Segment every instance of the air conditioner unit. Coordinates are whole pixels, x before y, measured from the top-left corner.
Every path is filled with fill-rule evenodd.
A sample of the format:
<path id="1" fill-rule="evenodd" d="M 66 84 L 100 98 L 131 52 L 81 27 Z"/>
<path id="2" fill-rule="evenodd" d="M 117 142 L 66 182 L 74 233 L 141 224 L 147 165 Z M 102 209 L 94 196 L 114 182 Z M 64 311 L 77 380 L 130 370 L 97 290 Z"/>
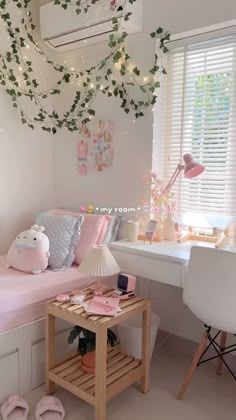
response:
<path id="1" fill-rule="evenodd" d="M 65 51 L 80 48 L 107 40 L 113 31 L 112 18 L 116 16 L 121 24 L 121 29 L 130 34 L 142 31 L 143 11 L 143 0 L 138 0 L 132 5 L 127 1 L 122 0 L 118 1 L 118 6 L 126 5 L 124 9 L 120 11 L 112 11 L 110 8 L 110 0 L 99 0 L 96 4 L 91 7 L 87 15 L 83 12 L 78 15 L 76 13 L 76 7 L 70 5 L 65 11 L 60 5 L 55 5 L 53 1 L 40 7 L 40 30 L 42 39 L 52 48 L 61 51 Z M 121 18 L 128 12 L 133 12 L 129 20 L 125 21 Z"/>

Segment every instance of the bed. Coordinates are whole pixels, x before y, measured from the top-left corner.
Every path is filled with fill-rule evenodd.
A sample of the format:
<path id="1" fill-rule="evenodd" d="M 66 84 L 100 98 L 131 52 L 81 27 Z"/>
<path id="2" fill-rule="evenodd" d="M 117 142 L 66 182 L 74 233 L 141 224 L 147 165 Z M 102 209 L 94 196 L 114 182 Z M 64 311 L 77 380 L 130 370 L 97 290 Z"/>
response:
<path id="1" fill-rule="evenodd" d="M 66 292 L 76 288 L 84 288 L 89 286 L 94 283 L 94 278 L 89 277 L 79 273 L 77 264 L 65 271 L 54 271 L 48 270 L 38 275 L 24 273 L 11 268 L 6 268 L 6 256 L 0 256 L 0 334 L 14 328 L 24 325 L 43 317 L 45 313 L 45 305 L 46 301 L 60 293 Z"/>
<path id="2" fill-rule="evenodd" d="M 0 377 L 5 379 L 0 381 L 0 405 L 10 394 L 17 393 L 22 395 L 44 382 L 44 321 L 46 301 L 60 293 L 70 291 L 76 288 L 82 289 L 94 283 L 94 278 L 88 277 L 81 274 L 77 271 L 78 266 L 75 265 L 66 271 L 59 271 L 55 272 L 47 270 L 39 275 L 27 274 L 11 268 L 6 268 L 6 256 L 0 256 Z M 67 338 L 71 325 L 60 321 L 57 325 L 57 347 L 59 351 L 58 357 L 62 357 L 66 353 L 71 352 L 72 348 L 67 345 Z"/>

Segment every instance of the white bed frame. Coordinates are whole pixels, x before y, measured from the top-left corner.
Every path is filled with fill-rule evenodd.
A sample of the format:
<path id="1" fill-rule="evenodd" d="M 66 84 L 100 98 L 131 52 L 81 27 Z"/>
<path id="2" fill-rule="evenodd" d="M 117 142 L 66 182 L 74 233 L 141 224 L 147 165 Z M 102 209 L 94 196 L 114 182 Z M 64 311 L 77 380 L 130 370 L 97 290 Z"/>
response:
<path id="1" fill-rule="evenodd" d="M 0 334 L 0 405 L 11 395 L 16 393 L 22 395 L 44 383 L 44 370 L 45 348 L 44 344 L 45 330 L 45 321 L 44 318 L 17 328 L 4 333 Z M 57 334 L 56 339 L 57 357 L 60 358 L 66 354 L 73 351 L 73 346 L 69 346 L 67 342 L 68 335 L 71 328 L 70 324 L 61 320 L 57 320 L 56 327 Z"/>

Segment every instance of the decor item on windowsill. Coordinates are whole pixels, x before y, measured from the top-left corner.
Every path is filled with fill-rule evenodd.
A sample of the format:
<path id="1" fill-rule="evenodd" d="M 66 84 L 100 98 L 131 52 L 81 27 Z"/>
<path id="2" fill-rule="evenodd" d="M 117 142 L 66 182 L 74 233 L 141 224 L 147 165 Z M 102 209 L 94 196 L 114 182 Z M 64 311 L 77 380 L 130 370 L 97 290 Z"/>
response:
<path id="1" fill-rule="evenodd" d="M 77 337 L 78 339 L 78 353 L 80 353 L 82 357 L 81 368 L 85 372 L 93 374 L 95 373 L 95 360 L 96 352 L 95 354 L 96 346 L 96 334 L 86 329 L 79 326 L 75 326 L 71 331 L 68 340 L 68 344 L 72 344 Z M 112 330 L 108 329 L 107 332 L 107 343 L 113 348 L 118 342 L 116 334 Z"/>
<path id="2" fill-rule="evenodd" d="M 170 237 L 170 232 L 173 232 L 171 222 L 174 227 L 174 215 L 175 205 L 174 194 L 170 191 L 164 191 L 163 183 L 157 176 L 156 172 L 152 172 L 144 177 L 145 181 L 150 185 L 151 191 L 151 219 L 148 223 L 145 229 L 145 234 L 140 234 L 138 238 L 150 241 L 151 244 L 153 240 L 158 241 L 169 238 L 174 239 L 173 234 Z M 164 231 L 166 235 L 166 238 L 164 238 Z M 144 203 L 147 207 L 147 201 Z M 167 227 L 167 221 L 170 224 Z"/>
<path id="3" fill-rule="evenodd" d="M 138 239 L 139 225 L 139 221 L 127 221 L 126 227 L 127 233 L 127 240 L 130 242 L 136 242 Z"/>
<path id="4" fill-rule="evenodd" d="M 101 295 L 103 288 L 101 284 L 101 279 L 112 276 L 118 274 L 121 270 L 115 259 L 106 245 L 94 245 L 86 256 L 81 263 L 78 269 L 80 273 L 86 274 L 97 279 L 95 288 L 94 289 L 94 295 Z"/>
<path id="5" fill-rule="evenodd" d="M 104 10 L 105 20 L 113 20 L 108 44 L 109 52 L 90 67 L 83 58 L 78 69 L 66 63 L 57 63 L 47 56 L 41 44 L 37 39 L 35 31 L 36 27 L 31 10 L 32 0 L 2 1 L 0 3 L 0 19 L 2 23 L 0 37 L 3 41 L 3 47 L 0 54 L 2 63 L 1 67 L 0 82 L 11 99 L 13 107 L 18 109 L 22 123 L 33 129 L 37 126 L 41 126 L 42 130 L 54 134 L 61 128 L 65 128 L 72 132 L 79 129 L 78 122 L 87 123 L 95 116 L 96 110 L 94 105 L 97 95 L 103 94 L 108 98 L 115 98 L 121 101 L 121 107 L 126 114 L 133 113 L 136 120 L 144 115 L 145 111 L 155 104 L 157 97 L 156 92 L 160 85 L 160 76 L 167 74 L 162 58 L 168 51 L 165 41 L 169 40 L 170 34 L 159 27 L 150 34 L 151 38 L 159 40 L 158 51 L 154 56 L 148 74 L 143 72 L 135 63 L 135 59 L 129 55 L 125 44 L 128 34 L 124 29 L 123 23 L 128 21 L 132 14 L 132 8 L 136 0 L 111 1 L 107 0 Z M 92 7 L 97 7 L 98 0 L 75 1 L 71 0 L 54 0 L 55 13 L 57 12 L 56 8 L 61 7 L 65 14 L 65 20 L 70 20 L 71 10 L 75 12 L 82 26 L 83 20 L 79 18 L 83 13 L 88 16 Z M 56 109 L 51 110 L 51 103 L 50 98 L 56 96 L 63 102 L 64 98 L 63 92 L 70 89 L 72 98 L 68 108 L 61 113 Z M 52 83 L 45 84 L 45 79 L 41 75 L 52 71 L 50 79 Z M 82 164 L 80 168 L 81 173 L 86 174 L 86 165 Z M 109 14 L 111 6 L 114 11 Z"/>
<path id="6" fill-rule="evenodd" d="M 158 221 L 154 220 L 151 219 L 148 224 L 145 232 L 145 236 L 144 241 L 148 240 L 150 243 L 151 246 L 153 239 L 155 235 L 158 224 Z"/>
<path id="7" fill-rule="evenodd" d="M 234 233 L 236 220 L 236 216 L 227 216 L 207 214 L 201 214 L 189 212 L 186 212 L 176 220 L 176 229 L 179 233 L 178 238 L 178 242 L 183 242 L 187 240 L 195 240 L 207 242 L 214 244 L 214 247 L 219 248 L 231 248 L 229 247 L 235 248 L 235 237 Z"/>

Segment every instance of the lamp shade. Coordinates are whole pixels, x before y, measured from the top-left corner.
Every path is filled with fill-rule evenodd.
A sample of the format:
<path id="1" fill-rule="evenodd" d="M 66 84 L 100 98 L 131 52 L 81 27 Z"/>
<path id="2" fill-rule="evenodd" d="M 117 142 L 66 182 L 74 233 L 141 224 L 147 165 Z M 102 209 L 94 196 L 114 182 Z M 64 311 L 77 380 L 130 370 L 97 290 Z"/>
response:
<path id="1" fill-rule="evenodd" d="M 206 168 L 202 165 L 194 161 L 193 160 L 192 155 L 188 153 L 183 156 L 183 159 L 185 163 L 184 168 L 184 174 L 185 178 L 193 178 L 201 174 L 205 169 Z"/>
<path id="2" fill-rule="evenodd" d="M 115 259 L 106 245 L 94 245 L 90 250 L 86 257 L 83 260 L 78 269 L 80 273 L 86 274 L 90 276 L 103 277 L 107 276 L 111 276 L 119 273 L 121 270 Z"/>

